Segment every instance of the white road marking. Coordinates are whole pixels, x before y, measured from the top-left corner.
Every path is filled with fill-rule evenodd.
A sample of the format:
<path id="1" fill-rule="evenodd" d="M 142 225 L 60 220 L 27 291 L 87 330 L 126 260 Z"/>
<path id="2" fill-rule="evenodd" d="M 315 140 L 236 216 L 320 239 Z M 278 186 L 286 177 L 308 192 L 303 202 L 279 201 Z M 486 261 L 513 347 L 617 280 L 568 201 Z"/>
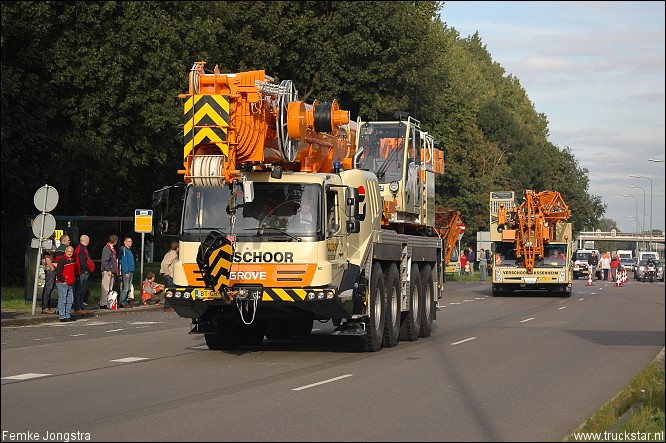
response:
<path id="1" fill-rule="evenodd" d="M 298 391 L 306 389 L 320 385 L 328 383 L 342 379 L 352 376 L 354 374 L 347 374 L 342 376 L 341 376 L 330 379 L 315 383 L 292 389 L 294 391 Z"/>
<path id="2" fill-rule="evenodd" d="M 124 358 L 111 360 L 109 361 L 113 362 L 130 363 L 144 360 L 148 360 L 148 358 L 130 357 L 126 357 L 128 358 Z"/>
<path id="3" fill-rule="evenodd" d="M 478 337 L 471 337 L 460 341 L 451 343 L 450 345 L 456 345 L 461 344 L 475 339 Z"/>
<path id="4" fill-rule="evenodd" d="M 34 378 L 37 378 L 49 376 L 52 374 L 29 373 L 25 373 L 27 374 L 22 374 L 13 376 L 3 377 L 3 379 L 14 380 L 26 380 Z"/>
<path id="5" fill-rule="evenodd" d="M 535 319 L 533 318 L 528 318 L 520 321 L 521 323 L 526 322 L 533 320 Z"/>

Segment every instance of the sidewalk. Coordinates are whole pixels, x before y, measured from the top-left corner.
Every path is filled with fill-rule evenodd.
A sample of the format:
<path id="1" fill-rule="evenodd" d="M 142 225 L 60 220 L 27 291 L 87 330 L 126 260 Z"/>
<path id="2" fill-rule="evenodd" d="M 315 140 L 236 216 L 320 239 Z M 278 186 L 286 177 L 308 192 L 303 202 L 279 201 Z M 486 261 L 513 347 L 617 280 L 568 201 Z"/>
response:
<path id="1" fill-rule="evenodd" d="M 51 323 L 55 323 L 59 321 L 59 316 L 55 314 L 42 314 L 40 305 L 35 309 L 35 315 L 32 315 L 32 309 L 3 309 L 1 312 L 1 327 L 12 326 L 21 326 L 34 324 Z M 76 315 L 72 314 L 72 318 L 77 320 L 85 318 L 94 318 L 99 316 L 110 315 L 125 314 L 135 312 L 164 310 L 162 305 L 158 306 L 152 305 L 144 306 L 134 303 L 132 308 L 124 308 L 116 310 L 102 309 L 98 309 L 96 303 L 94 306 L 90 305 L 85 309 L 90 313 L 86 315 Z"/>

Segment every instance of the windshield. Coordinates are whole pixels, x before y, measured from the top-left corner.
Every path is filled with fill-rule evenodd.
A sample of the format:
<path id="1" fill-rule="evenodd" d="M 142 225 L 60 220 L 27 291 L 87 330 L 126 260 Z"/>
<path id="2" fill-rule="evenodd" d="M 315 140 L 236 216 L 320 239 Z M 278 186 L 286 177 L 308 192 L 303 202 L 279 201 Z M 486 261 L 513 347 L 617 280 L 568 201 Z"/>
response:
<path id="1" fill-rule="evenodd" d="M 563 244 L 548 244 L 544 246 L 544 254 L 542 259 L 537 258 L 535 262 L 535 267 L 541 268 L 554 267 L 561 267 L 566 264 L 567 246 Z M 516 257 L 515 243 L 495 243 L 493 253 L 494 265 L 500 267 L 507 267 L 524 266 L 522 258 Z"/>
<path id="2" fill-rule="evenodd" d="M 575 256 L 575 261 L 582 261 L 587 262 L 592 253 L 592 251 L 576 251 Z M 599 254 L 597 251 L 597 256 L 599 256 Z"/>
<path id="3" fill-rule="evenodd" d="M 406 134 L 406 126 L 393 123 L 368 123 L 363 125 L 360 131 L 359 146 L 360 155 L 357 158 L 357 165 L 359 169 L 366 169 L 375 173 L 380 183 L 387 183 L 402 179 L 402 166 L 404 149 L 404 145 Z"/>
<path id="4" fill-rule="evenodd" d="M 213 230 L 238 236 L 265 237 L 271 240 L 280 240 L 291 241 L 296 238 L 321 234 L 321 199 L 322 189 L 320 185 L 259 183 L 254 182 L 254 198 L 252 202 L 244 202 L 244 195 L 240 187 L 232 199 L 231 187 L 190 187 L 186 195 L 183 216 L 183 234 L 206 234 Z M 230 215 L 235 215 L 235 224 L 232 232 Z"/>

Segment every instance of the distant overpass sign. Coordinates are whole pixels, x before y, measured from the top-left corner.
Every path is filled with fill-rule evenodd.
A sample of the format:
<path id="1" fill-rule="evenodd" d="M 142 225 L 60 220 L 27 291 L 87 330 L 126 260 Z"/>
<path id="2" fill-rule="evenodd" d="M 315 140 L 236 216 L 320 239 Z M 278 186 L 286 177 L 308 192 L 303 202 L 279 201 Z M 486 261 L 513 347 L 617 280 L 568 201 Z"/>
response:
<path id="1" fill-rule="evenodd" d="M 135 209 L 135 224 L 134 228 L 135 232 L 140 233 L 151 233 L 153 230 L 152 222 L 153 218 L 153 211 L 149 209 Z"/>

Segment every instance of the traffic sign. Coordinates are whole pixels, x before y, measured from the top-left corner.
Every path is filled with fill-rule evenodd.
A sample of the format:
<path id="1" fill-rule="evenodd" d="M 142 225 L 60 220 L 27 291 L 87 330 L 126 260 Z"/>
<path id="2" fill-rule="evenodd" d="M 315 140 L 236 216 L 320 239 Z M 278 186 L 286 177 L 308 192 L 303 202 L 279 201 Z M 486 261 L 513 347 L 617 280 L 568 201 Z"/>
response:
<path id="1" fill-rule="evenodd" d="M 463 224 L 459 224 L 458 227 L 462 234 L 463 233 L 465 232 L 465 225 Z"/>
<path id="2" fill-rule="evenodd" d="M 149 209 L 135 209 L 135 225 L 134 230 L 138 233 L 151 233 L 153 229 L 152 222 L 153 215 L 153 211 Z"/>
<path id="3" fill-rule="evenodd" d="M 35 192 L 34 199 L 34 203 L 37 209 L 42 212 L 49 212 L 54 209 L 58 202 L 59 196 L 57 190 L 53 187 L 48 185 L 44 185 Z"/>
<path id="4" fill-rule="evenodd" d="M 32 225 L 32 229 L 35 237 L 42 239 L 49 238 L 54 231 L 56 226 L 56 221 L 53 215 L 49 213 L 44 213 L 38 215 L 34 220 Z"/>

